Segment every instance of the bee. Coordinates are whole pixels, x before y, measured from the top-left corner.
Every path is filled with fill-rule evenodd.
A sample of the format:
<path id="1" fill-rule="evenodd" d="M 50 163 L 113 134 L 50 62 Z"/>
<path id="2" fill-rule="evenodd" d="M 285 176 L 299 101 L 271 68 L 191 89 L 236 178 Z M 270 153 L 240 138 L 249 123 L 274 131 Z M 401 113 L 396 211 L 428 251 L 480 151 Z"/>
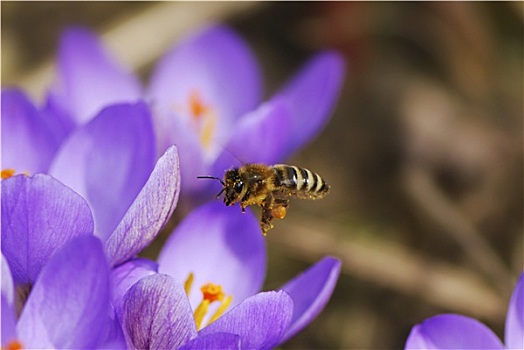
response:
<path id="1" fill-rule="evenodd" d="M 224 180 L 217 177 L 209 176 L 198 176 L 198 178 L 214 179 L 220 181 L 223 187 L 217 195 L 217 200 L 223 192 L 225 206 L 232 206 L 238 203 L 244 213 L 246 206 L 257 205 L 262 208 L 260 223 L 264 237 L 269 230 L 273 228 L 272 219 L 284 219 L 291 198 L 308 199 L 314 200 L 322 198 L 329 193 L 330 189 L 322 177 L 310 170 L 290 165 L 278 164 L 274 165 L 256 164 L 247 164 L 240 167 L 231 169 L 225 172 Z"/>

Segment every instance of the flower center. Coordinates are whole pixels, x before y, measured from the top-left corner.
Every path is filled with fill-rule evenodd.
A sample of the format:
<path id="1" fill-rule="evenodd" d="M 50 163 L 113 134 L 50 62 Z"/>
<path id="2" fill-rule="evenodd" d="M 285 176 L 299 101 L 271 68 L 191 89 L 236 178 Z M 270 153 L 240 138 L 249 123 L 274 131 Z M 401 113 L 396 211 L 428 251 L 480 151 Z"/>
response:
<path id="1" fill-rule="evenodd" d="M 208 313 L 210 304 L 216 301 L 221 302 L 218 308 L 214 313 L 206 324 L 206 326 L 218 319 L 226 310 L 232 301 L 232 295 L 227 296 L 220 285 L 212 283 L 203 284 L 200 289 L 202 293 L 202 300 L 194 311 L 194 316 L 197 329 L 199 331 L 202 327 L 202 322 L 204 318 Z M 189 296 L 194 279 L 193 273 L 190 273 L 184 284 L 185 292 Z"/>
<path id="2" fill-rule="evenodd" d="M 2 347 L 2 350 L 19 350 L 24 349 L 23 345 L 20 341 L 15 339 L 16 340 L 12 340 L 6 343 L 5 347 Z"/>
<path id="3" fill-rule="evenodd" d="M 204 149 L 209 150 L 212 144 L 213 136 L 214 138 L 217 125 L 217 114 L 212 106 L 205 101 L 197 90 L 192 90 L 188 97 L 189 113 L 198 133 L 200 142 Z"/>
<path id="4" fill-rule="evenodd" d="M 32 288 L 32 286 L 28 284 L 19 284 L 15 289 L 15 311 L 18 318 L 20 316 L 24 306 L 31 292 Z"/>
<path id="5" fill-rule="evenodd" d="M 196 119 L 201 118 L 207 113 L 211 110 L 211 107 L 205 104 L 200 94 L 195 90 L 194 90 L 190 92 L 189 99 L 189 104 L 190 110 L 192 117 Z"/>
<path id="6" fill-rule="evenodd" d="M 1 180 L 6 179 L 13 176 L 15 173 L 15 169 L 9 168 L 5 169 L 2 169 L 1 172 Z"/>

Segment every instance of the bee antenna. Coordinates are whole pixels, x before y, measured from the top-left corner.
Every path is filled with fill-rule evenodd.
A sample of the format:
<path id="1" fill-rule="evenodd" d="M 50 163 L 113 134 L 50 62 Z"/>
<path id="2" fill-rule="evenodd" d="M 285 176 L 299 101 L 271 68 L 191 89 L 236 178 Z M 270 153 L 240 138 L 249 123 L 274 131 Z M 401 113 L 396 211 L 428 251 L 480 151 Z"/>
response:
<path id="1" fill-rule="evenodd" d="M 198 179 L 211 179 L 218 180 L 225 188 L 225 183 L 220 178 L 211 176 L 197 176 Z"/>

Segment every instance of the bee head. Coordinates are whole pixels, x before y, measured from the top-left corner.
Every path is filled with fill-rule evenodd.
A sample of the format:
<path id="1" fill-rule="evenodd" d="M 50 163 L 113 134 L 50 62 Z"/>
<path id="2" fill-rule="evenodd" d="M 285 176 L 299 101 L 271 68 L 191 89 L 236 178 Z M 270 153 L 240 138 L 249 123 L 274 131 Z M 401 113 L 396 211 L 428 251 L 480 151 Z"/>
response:
<path id="1" fill-rule="evenodd" d="M 199 176 L 196 178 L 203 179 L 213 179 L 219 181 L 223 187 L 221 191 L 217 194 L 216 198 L 218 199 L 222 193 L 225 193 L 224 198 L 224 203 L 228 206 L 233 205 L 240 201 L 243 195 L 244 183 L 237 168 L 235 168 L 226 172 L 224 181 L 217 177 L 209 176 Z"/>
<path id="2" fill-rule="evenodd" d="M 224 199 L 224 203 L 228 206 L 233 205 L 239 201 L 242 196 L 241 195 L 244 189 L 244 182 L 241 177 L 237 168 L 235 168 L 226 172 L 225 177 L 225 182 L 223 190 L 225 193 Z"/>

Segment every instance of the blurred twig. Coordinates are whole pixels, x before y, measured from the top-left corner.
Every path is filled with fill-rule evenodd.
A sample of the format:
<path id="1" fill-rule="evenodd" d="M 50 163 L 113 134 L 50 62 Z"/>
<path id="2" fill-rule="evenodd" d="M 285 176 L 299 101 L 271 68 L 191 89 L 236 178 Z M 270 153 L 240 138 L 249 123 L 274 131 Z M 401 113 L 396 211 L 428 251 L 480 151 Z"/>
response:
<path id="1" fill-rule="evenodd" d="M 508 271 L 499 257 L 472 224 L 461 214 L 460 210 L 437 189 L 431 178 L 431 174 L 418 167 L 412 166 L 407 166 L 404 172 L 404 184 L 408 194 L 420 210 L 424 211 L 427 216 L 439 226 L 443 228 L 445 232 L 461 246 L 465 253 L 478 268 L 482 272 L 494 283 L 502 295 L 506 295 L 509 293 L 508 288 L 512 280 Z"/>
<path id="2" fill-rule="evenodd" d="M 216 22 L 262 5 L 260 2 L 157 2 L 146 10 L 124 20 L 119 19 L 117 23 L 113 23 L 108 26 L 107 30 L 103 30 L 102 39 L 111 52 L 113 52 L 124 65 L 136 70 L 152 62 L 163 54 L 174 43 L 190 31 L 209 23 Z M 40 98 L 53 81 L 54 72 L 52 58 L 33 71 L 30 71 L 19 77 L 13 79 L 20 88 L 24 89 L 35 98 Z"/>
<path id="3" fill-rule="evenodd" d="M 327 221 L 287 218 L 278 224 L 278 229 L 282 234 L 273 233 L 268 237 L 271 246 L 286 250 L 289 255 L 297 256 L 310 262 L 328 254 L 342 259 L 343 273 L 410 295 L 418 297 L 437 306 L 476 317 L 483 317 L 499 321 L 503 320 L 508 300 L 504 299 L 489 286 L 475 276 L 475 272 L 459 267 L 421 257 L 392 242 L 369 240 L 363 241 L 357 238 L 361 235 L 342 235 L 344 228 Z"/>

